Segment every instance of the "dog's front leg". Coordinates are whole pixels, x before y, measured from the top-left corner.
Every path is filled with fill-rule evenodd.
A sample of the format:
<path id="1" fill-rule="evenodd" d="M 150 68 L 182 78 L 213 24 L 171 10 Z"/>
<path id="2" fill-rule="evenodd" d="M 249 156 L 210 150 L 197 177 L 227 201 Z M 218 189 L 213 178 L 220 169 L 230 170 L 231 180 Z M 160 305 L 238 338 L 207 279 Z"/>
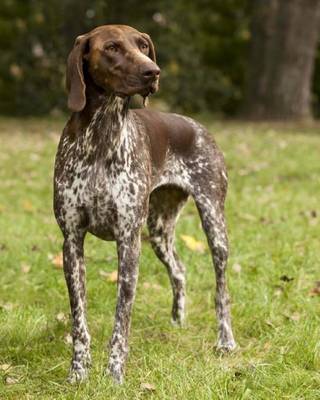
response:
<path id="1" fill-rule="evenodd" d="M 128 344 L 128 339 L 130 327 L 132 306 L 134 301 L 137 281 L 138 277 L 138 262 L 140 251 L 140 231 L 132 234 L 127 238 L 122 238 L 117 242 L 118 256 L 118 278 L 117 301 L 115 320 L 113 332 L 110 344 L 110 354 L 109 358 L 108 371 L 115 381 L 119 384 L 123 382 L 125 364 L 129 349 Z"/>
<path id="2" fill-rule="evenodd" d="M 75 235 L 70 234 L 65 236 L 63 248 L 63 262 L 65 277 L 68 288 L 70 301 L 72 322 L 73 356 L 70 370 L 69 381 L 72 382 L 84 380 L 87 376 L 87 369 L 90 364 L 91 359 L 90 354 L 90 336 L 88 330 L 86 318 L 86 302 L 85 279 L 85 270 L 83 248 L 84 234 L 79 233 Z"/>

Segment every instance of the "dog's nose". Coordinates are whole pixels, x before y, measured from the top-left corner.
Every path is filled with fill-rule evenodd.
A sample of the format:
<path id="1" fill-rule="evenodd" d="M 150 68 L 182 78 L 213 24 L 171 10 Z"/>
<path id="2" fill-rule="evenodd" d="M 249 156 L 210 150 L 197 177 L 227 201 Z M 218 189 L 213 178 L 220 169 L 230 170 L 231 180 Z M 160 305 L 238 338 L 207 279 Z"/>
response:
<path id="1" fill-rule="evenodd" d="M 141 72 L 143 77 L 147 80 L 152 79 L 153 79 L 159 76 L 160 72 L 160 68 L 155 65 L 153 66 L 147 65 L 149 66 L 144 67 Z"/>

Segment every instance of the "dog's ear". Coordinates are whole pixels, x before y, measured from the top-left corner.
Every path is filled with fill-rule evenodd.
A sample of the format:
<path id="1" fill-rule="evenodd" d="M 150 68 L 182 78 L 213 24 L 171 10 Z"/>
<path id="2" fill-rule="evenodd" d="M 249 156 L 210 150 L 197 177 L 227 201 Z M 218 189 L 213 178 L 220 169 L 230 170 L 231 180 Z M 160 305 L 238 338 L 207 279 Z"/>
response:
<path id="1" fill-rule="evenodd" d="M 67 63 L 66 78 L 66 85 L 68 92 L 68 108 L 75 112 L 79 112 L 85 107 L 86 101 L 85 91 L 86 87 L 84 79 L 83 66 L 83 58 L 87 48 L 89 39 L 88 35 L 81 35 L 76 38 L 74 46 L 70 53 L 68 57 Z"/>
<path id="2" fill-rule="evenodd" d="M 149 35 L 145 33 L 143 33 L 144 38 L 148 41 L 149 47 L 149 55 L 148 55 L 151 60 L 156 63 L 156 55 L 154 45 Z"/>

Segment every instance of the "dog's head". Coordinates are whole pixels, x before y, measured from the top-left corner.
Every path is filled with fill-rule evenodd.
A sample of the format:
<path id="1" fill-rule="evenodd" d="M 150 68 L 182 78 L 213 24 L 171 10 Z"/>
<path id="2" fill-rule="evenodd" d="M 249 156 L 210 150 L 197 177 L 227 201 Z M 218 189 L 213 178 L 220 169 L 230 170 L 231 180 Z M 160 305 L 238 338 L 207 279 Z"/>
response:
<path id="1" fill-rule="evenodd" d="M 123 97 L 139 94 L 145 97 L 157 91 L 159 79 L 160 70 L 156 63 L 156 57 L 153 43 L 148 35 L 128 26 L 122 25 L 106 25 L 97 28 L 86 34 L 77 37 L 73 48 L 68 57 L 66 79 L 68 94 L 68 107 L 73 111 L 80 112 L 86 105 L 86 75 L 89 74 L 95 85 L 101 89 Z"/>

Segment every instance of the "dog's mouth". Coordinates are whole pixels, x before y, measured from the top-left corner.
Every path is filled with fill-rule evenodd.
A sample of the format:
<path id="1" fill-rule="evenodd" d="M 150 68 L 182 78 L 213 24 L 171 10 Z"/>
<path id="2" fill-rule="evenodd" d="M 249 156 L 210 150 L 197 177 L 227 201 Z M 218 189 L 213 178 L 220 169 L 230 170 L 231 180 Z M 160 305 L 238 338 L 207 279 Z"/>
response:
<path id="1" fill-rule="evenodd" d="M 149 96 L 147 95 L 154 94 L 158 89 L 159 79 L 157 78 L 152 79 L 147 82 L 144 82 L 136 76 L 134 75 L 128 75 L 125 81 L 125 89 L 115 93 L 123 97 L 138 94 L 144 97 Z"/>

